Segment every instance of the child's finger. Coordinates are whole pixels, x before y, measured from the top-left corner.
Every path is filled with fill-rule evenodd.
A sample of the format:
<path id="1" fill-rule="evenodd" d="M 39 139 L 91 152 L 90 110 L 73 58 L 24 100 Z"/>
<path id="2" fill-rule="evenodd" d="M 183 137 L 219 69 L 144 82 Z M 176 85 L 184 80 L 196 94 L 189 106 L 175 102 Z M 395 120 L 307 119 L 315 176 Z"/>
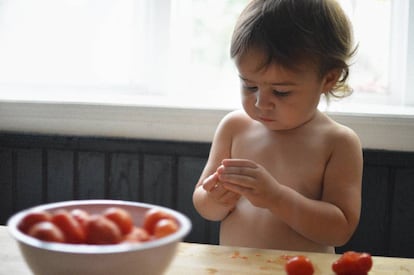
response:
<path id="1" fill-rule="evenodd" d="M 217 185 L 217 173 L 213 173 L 213 174 L 204 179 L 202 187 L 207 191 L 212 191 L 210 190 L 214 189 L 215 185 Z"/>
<path id="2" fill-rule="evenodd" d="M 244 167 L 255 168 L 257 167 L 256 163 L 250 160 L 246 159 L 226 159 L 222 160 L 222 166 L 227 167 L 231 166 L 240 167 Z"/>

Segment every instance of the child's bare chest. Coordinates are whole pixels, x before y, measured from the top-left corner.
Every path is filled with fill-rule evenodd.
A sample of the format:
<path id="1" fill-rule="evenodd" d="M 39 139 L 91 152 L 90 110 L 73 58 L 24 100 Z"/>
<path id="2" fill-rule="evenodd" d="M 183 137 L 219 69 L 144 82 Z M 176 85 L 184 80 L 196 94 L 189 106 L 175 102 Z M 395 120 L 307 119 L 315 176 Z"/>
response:
<path id="1" fill-rule="evenodd" d="M 239 158 L 252 160 L 264 167 L 280 183 L 291 187 L 308 197 L 315 198 L 320 198 L 322 188 L 325 168 L 329 158 L 329 153 L 326 149 L 326 145 L 316 140 L 299 138 L 295 139 L 283 138 L 279 139 L 274 137 L 249 135 L 235 140 L 232 146 L 232 158 Z"/>

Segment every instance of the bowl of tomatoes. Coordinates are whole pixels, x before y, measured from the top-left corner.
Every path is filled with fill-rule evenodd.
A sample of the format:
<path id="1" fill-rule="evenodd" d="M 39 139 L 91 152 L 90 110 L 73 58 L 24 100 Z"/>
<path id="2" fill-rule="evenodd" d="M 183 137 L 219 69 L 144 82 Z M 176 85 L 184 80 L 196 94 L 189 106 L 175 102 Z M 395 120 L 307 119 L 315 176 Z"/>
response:
<path id="1" fill-rule="evenodd" d="M 15 213 L 7 222 L 8 229 L 11 235 L 17 242 L 22 255 L 32 272 L 40 275 L 76 275 L 121 275 L 146 274 L 150 275 L 163 274 L 175 256 L 179 244 L 191 230 L 191 221 L 183 214 L 175 210 L 157 205 L 135 202 L 112 200 L 74 200 L 40 205 Z"/>

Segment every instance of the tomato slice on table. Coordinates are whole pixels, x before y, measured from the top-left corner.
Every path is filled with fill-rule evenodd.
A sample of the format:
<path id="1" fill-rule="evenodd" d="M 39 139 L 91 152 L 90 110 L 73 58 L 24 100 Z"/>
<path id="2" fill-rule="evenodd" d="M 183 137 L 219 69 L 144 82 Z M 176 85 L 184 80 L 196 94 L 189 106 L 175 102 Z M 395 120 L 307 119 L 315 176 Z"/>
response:
<path id="1" fill-rule="evenodd" d="M 314 268 L 312 262 L 306 256 L 300 255 L 299 256 L 295 256 L 289 259 L 285 265 L 285 269 L 288 275 L 312 275 L 314 272 Z"/>
<path id="2" fill-rule="evenodd" d="M 332 264 L 332 270 L 338 275 L 365 275 L 369 272 L 372 267 L 373 263 L 371 255 L 368 253 L 360 253 L 353 251 L 347 251 L 337 260 Z"/>

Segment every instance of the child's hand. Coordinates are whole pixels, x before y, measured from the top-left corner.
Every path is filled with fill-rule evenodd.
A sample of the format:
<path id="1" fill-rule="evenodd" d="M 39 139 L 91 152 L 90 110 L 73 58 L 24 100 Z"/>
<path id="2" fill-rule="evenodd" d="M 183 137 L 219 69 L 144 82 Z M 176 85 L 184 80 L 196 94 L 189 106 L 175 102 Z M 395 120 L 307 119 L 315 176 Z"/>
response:
<path id="1" fill-rule="evenodd" d="M 269 208 L 272 203 L 278 197 L 280 185 L 276 179 L 264 168 L 258 164 L 252 161 L 243 159 L 225 159 L 217 170 L 218 178 L 220 181 L 223 188 L 241 195 L 247 199 L 254 205 L 258 207 Z"/>
<path id="2" fill-rule="evenodd" d="M 216 171 L 215 173 L 211 174 L 211 175 L 204 179 L 202 187 L 208 192 L 210 192 L 215 188 L 218 186 L 218 175 Z"/>
<path id="3" fill-rule="evenodd" d="M 215 173 L 211 175 L 204 180 L 202 185 L 203 189 L 207 191 L 210 197 L 212 198 L 219 203 L 224 205 L 234 207 L 239 199 L 240 195 L 224 188 L 223 188 L 222 184 L 218 181 L 218 174 L 216 171 Z"/>

